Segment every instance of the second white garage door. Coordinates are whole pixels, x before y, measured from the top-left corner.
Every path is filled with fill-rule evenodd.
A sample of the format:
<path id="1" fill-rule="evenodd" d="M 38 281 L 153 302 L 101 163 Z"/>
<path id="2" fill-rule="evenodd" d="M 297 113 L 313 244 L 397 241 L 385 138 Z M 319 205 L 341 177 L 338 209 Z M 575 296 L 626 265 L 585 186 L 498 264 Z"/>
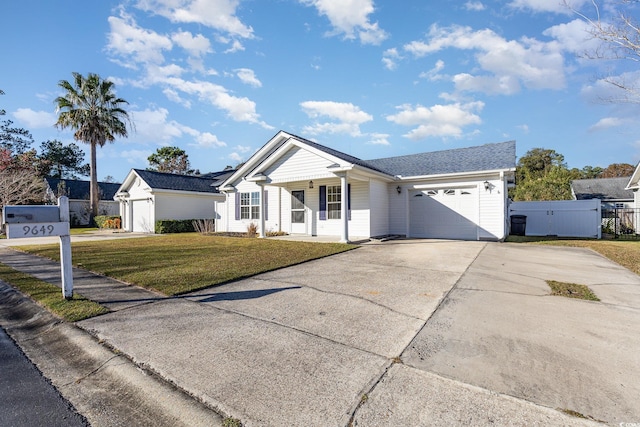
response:
<path id="1" fill-rule="evenodd" d="M 410 226 L 410 237 L 468 240 L 478 240 L 478 195 L 476 186 L 469 188 L 456 188 L 434 189 L 409 192 L 410 216 L 409 222 Z"/>

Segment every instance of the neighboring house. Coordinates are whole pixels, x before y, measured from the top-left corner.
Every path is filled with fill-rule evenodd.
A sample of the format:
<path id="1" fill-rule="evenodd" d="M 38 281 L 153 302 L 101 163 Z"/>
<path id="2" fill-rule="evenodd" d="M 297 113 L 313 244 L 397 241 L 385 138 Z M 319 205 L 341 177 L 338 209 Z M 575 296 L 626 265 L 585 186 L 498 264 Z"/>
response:
<path id="1" fill-rule="evenodd" d="M 634 208 L 634 192 L 626 188 L 631 177 L 622 177 L 620 178 L 580 179 L 571 181 L 571 188 L 574 199 L 577 200 L 600 199 L 602 208 L 604 209 L 627 208 Z"/>
<path id="2" fill-rule="evenodd" d="M 225 201 L 225 195 L 220 193 L 217 188 L 234 170 L 229 170 L 198 176 L 181 175 L 136 169 L 132 169 L 123 182 L 114 197 L 119 206 L 123 230 L 135 232 L 154 232 L 156 220 L 204 219 L 216 219 L 217 204 Z"/>
<path id="3" fill-rule="evenodd" d="M 516 154 L 515 141 L 365 161 L 286 132 L 280 131 L 229 177 L 219 189 L 227 198 L 217 204 L 218 230 L 244 232 L 251 223 L 257 224 L 262 237 L 268 230 L 315 236 L 338 236 L 342 242 L 364 238 L 393 235 L 412 237 L 475 240 L 501 240 L 507 236 L 507 185 L 513 181 Z"/>
<path id="4" fill-rule="evenodd" d="M 639 162 L 633 174 L 628 181 L 627 185 L 626 185 L 625 189 L 633 192 L 634 196 L 635 209 L 640 209 L 640 164 Z"/>
<path id="5" fill-rule="evenodd" d="M 45 177 L 47 198 L 54 204 L 58 197 L 65 195 L 69 198 L 69 205 L 71 225 L 89 225 L 89 210 L 90 181 L 86 181 Z M 98 182 L 100 197 L 98 208 L 98 215 L 119 215 L 119 203 L 113 200 L 114 196 L 121 184 L 116 183 Z"/>

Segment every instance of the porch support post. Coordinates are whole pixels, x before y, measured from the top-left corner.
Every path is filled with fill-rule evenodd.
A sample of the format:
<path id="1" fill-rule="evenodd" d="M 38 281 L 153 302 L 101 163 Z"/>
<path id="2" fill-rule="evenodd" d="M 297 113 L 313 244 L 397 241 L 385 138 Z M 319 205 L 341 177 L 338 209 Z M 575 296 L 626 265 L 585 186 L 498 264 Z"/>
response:
<path id="1" fill-rule="evenodd" d="M 349 238 L 348 227 L 348 192 L 347 175 L 346 171 L 340 175 L 341 185 L 341 219 L 342 223 L 341 232 L 341 236 L 340 243 L 349 243 L 348 236 Z"/>
<path id="2" fill-rule="evenodd" d="M 265 214 L 264 191 L 264 187 L 263 183 L 259 182 L 258 184 L 260 189 L 260 221 L 259 238 L 264 238 L 266 237 L 265 228 Z"/>

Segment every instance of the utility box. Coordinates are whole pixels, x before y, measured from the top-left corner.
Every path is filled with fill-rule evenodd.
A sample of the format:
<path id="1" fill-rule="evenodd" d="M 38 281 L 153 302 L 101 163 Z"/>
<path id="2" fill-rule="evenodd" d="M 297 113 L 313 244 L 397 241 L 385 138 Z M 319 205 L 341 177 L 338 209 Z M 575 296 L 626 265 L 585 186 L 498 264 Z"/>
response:
<path id="1" fill-rule="evenodd" d="M 3 207 L 3 224 L 13 224 L 46 223 L 55 223 L 60 222 L 60 211 L 58 206 L 52 206 L 38 205 L 34 206 L 24 205 L 8 205 Z"/>

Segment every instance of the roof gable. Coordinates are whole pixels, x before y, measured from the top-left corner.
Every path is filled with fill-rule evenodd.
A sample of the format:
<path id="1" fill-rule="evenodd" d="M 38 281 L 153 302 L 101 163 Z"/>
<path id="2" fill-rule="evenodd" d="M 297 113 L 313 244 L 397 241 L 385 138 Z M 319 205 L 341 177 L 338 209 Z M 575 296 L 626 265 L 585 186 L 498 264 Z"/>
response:
<path id="1" fill-rule="evenodd" d="M 88 200 L 90 195 L 90 181 L 67 179 L 61 179 L 49 177 L 44 178 L 52 192 L 56 194 L 58 193 L 59 186 L 64 185 L 65 189 L 65 193 L 69 199 L 82 200 Z M 101 200 L 107 200 L 111 201 L 120 187 L 119 183 L 98 182 L 98 186 L 100 190 L 100 196 Z"/>
<path id="2" fill-rule="evenodd" d="M 630 178 L 626 186 L 626 189 L 633 190 L 640 190 L 640 162 L 639 162 L 633 174 Z"/>
<path id="3" fill-rule="evenodd" d="M 622 177 L 620 178 L 602 178 L 573 180 L 571 183 L 572 191 L 577 200 L 597 199 L 606 200 L 633 200 L 634 196 L 632 190 L 625 189 L 626 185 L 629 181 L 629 177 Z"/>

